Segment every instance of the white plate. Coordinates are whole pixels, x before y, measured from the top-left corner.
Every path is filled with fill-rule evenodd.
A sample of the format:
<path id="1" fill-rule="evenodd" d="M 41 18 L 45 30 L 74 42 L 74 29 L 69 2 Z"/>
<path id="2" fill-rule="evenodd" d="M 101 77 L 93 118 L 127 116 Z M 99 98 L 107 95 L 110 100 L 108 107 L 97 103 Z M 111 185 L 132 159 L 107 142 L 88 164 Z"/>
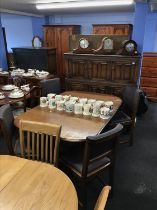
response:
<path id="1" fill-rule="evenodd" d="M 21 75 L 25 77 L 29 77 L 33 76 L 33 73 L 25 73 Z"/>
<path id="2" fill-rule="evenodd" d="M 6 71 L 0 71 L 1 74 L 8 74 L 8 72 Z"/>
<path id="3" fill-rule="evenodd" d="M 5 98 L 5 96 L 0 96 L 0 100 Z"/>
<path id="4" fill-rule="evenodd" d="M 19 93 L 21 94 L 16 95 L 18 94 L 14 95 L 16 94 L 9 94 L 9 96 L 7 97 L 15 99 L 18 98 L 20 98 L 24 96 L 24 93 Z"/>
<path id="5" fill-rule="evenodd" d="M 2 90 L 13 90 L 15 87 L 15 85 L 6 85 L 2 87 Z"/>

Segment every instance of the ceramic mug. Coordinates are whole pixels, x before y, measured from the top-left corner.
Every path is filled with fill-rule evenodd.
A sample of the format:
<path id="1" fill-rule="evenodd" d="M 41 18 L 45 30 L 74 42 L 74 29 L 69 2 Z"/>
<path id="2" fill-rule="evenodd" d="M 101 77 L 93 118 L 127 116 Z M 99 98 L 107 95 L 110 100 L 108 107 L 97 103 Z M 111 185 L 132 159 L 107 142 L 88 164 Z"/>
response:
<path id="1" fill-rule="evenodd" d="M 65 108 L 65 101 L 63 100 L 59 100 L 61 101 L 57 101 L 57 110 L 59 111 L 63 111 Z"/>
<path id="2" fill-rule="evenodd" d="M 91 104 L 84 104 L 83 108 L 84 112 L 83 110 L 83 115 L 91 115 Z"/>
<path id="3" fill-rule="evenodd" d="M 49 108 L 52 109 L 56 108 L 56 103 L 55 98 L 51 98 L 50 100 L 49 98 Z"/>
<path id="4" fill-rule="evenodd" d="M 113 102 L 111 101 L 106 101 L 105 103 L 105 107 L 109 108 L 111 111 L 113 108 Z"/>
<path id="5" fill-rule="evenodd" d="M 70 98 L 70 96 L 68 95 L 63 95 L 63 99 L 66 101 L 68 101 Z"/>
<path id="6" fill-rule="evenodd" d="M 95 117 L 99 117 L 100 115 L 100 105 L 95 103 L 93 106 L 92 116 Z"/>
<path id="7" fill-rule="evenodd" d="M 100 100 L 96 101 L 96 104 L 101 107 L 102 105 L 103 107 L 105 103 L 106 102 Z"/>
<path id="8" fill-rule="evenodd" d="M 80 98 L 79 101 L 80 103 L 85 104 L 87 103 L 88 99 L 86 98 Z"/>
<path id="9" fill-rule="evenodd" d="M 96 102 L 96 100 L 94 99 L 89 99 L 87 103 L 92 105 L 93 106 Z"/>
<path id="10" fill-rule="evenodd" d="M 40 97 L 40 107 L 47 107 L 48 104 L 47 97 Z"/>
<path id="11" fill-rule="evenodd" d="M 48 94 L 47 95 L 48 100 L 49 100 L 53 98 L 55 98 L 56 94 L 50 93 Z"/>
<path id="12" fill-rule="evenodd" d="M 66 103 L 65 101 L 65 108 L 66 112 L 72 113 L 73 111 L 74 113 L 74 108 L 75 102 L 71 101 L 67 101 Z"/>
<path id="13" fill-rule="evenodd" d="M 56 95 L 55 98 L 56 101 L 59 101 L 63 99 L 63 96 L 61 95 Z"/>
<path id="14" fill-rule="evenodd" d="M 110 110 L 110 109 L 104 106 L 104 108 L 103 106 L 100 110 L 100 118 L 104 119 L 108 119 L 109 118 Z"/>
<path id="15" fill-rule="evenodd" d="M 83 104 L 81 103 L 75 103 L 74 109 L 74 113 L 77 114 L 82 114 L 83 112 Z"/>
<path id="16" fill-rule="evenodd" d="M 77 102 L 78 101 L 78 97 L 70 97 L 70 101 Z"/>

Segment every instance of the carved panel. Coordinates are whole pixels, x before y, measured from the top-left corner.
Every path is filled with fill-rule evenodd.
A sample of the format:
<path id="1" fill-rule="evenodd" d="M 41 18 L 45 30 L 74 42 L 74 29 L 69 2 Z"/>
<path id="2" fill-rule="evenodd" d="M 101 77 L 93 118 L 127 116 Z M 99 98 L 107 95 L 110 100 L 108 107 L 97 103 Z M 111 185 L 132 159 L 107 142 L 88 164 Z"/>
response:
<path id="1" fill-rule="evenodd" d="M 119 56 L 113 55 L 115 56 L 89 55 L 85 55 L 69 53 L 65 53 L 66 65 L 66 81 L 68 85 L 67 88 L 70 88 L 70 90 L 82 90 L 113 94 L 117 94 L 120 92 L 121 88 L 128 84 L 132 83 L 133 84 L 137 84 L 139 76 L 140 64 L 140 56 Z"/>

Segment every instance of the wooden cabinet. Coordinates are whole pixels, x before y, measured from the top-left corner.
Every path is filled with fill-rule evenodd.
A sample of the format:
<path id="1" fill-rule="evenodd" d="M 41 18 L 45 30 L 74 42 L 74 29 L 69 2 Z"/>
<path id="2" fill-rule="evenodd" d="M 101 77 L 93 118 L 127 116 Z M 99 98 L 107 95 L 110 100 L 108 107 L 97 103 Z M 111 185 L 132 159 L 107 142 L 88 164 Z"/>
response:
<path id="1" fill-rule="evenodd" d="M 75 34 L 79 34 L 80 32 L 80 26 L 76 25 L 45 25 L 44 28 L 44 46 L 47 47 L 52 47 L 56 48 L 56 57 L 57 69 L 57 73 L 60 78 L 64 80 L 65 76 L 64 61 L 64 54 L 65 52 L 69 52 L 69 39 L 70 35 Z"/>
<path id="2" fill-rule="evenodd" d="M 143 55 L 142 68 L 141 75 L 141 79 L 140 83 L 141 89 L 142 89 L 146 92 L 149 99 L 157 102 L 157 53 L 153 53 L 145 52 Z"/>
<path id="3" fill-rule="evenodd" d="M 66 69 L 66 88 L 69 90 L 79 90 L 99 92 L 103 92 L 110 93 L 118 95 L 121 89 L 128 84 L 136 84 L 138 83 L 140 68 L 140 56 L 130 56 L 108 55 L 101 55 L 87 54 L 85 55 L 81 54 L 65 53 L 65 57 L 66 61 L 65 65 Z"/>
<path id="4" fill-rule="evenodd" d="M 43 70 L 47 71 L 51 74 L 56 74 L 56 49 L 54 48 L 37 48 L 29 47 L 25 48 L 19 47 L 21 48 L 12 48 L 16 67 L 24 69 L 26 69 L 26 70 L 30 68 L 33 69 Z"/>
<path id="5" fill-rule="evenodd" d="M 128 38 L 131 38 L 132 30 L 132 25 L 130 24 L 94 24 L 93 27 L 93 34 L 97 34 L 110 35 L 115 35 L 128 36 Z"/>

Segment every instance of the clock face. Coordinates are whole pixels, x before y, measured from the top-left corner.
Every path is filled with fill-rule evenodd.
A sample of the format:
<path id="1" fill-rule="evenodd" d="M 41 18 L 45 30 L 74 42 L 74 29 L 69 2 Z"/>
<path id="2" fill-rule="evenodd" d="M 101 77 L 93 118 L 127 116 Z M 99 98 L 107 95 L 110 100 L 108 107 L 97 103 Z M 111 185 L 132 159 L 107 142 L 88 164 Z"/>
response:
<path id="1" fill-rule="evenodd" d="M 81 40 L 80 38 L 79 45 L 82 49 L 87 49 L 89 47 L 89 43 L 87 39 L 82 38 Z"/>
<path id="2" fill-rule="evenodd" d="M 126 44 L 125 48 L 127 52 L 133 52 L 135 49 L 135 45 L 133 43 L 130 43 Z"/>
<path id="3" fill-rule="evenodd" d="M 108 38 L 104 40 L 104 49 L 107 50 L 113 50 L 113 40 Z"/>

